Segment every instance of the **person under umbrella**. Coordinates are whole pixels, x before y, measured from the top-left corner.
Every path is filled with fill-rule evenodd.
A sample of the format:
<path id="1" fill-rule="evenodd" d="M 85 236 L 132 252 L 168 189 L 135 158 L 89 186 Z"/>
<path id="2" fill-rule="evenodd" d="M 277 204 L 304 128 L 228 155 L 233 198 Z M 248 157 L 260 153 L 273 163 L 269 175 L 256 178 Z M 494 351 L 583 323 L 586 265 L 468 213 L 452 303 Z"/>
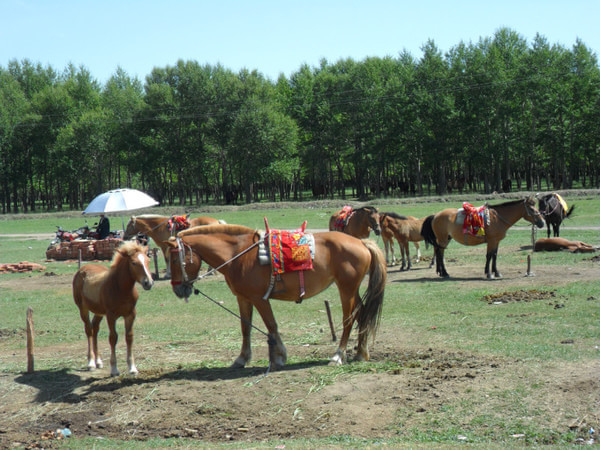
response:
<path id="1" fill-rule="evenodd" d="M 99 222 L 97 228 L 96 226 L 96 231 L 98 234 L 98 238 L 99 240 L 104 239 L 108 237 L 110 233 L 110 223 L 108 218 L 103 214 L 102 215 L 101 213 Z"/>

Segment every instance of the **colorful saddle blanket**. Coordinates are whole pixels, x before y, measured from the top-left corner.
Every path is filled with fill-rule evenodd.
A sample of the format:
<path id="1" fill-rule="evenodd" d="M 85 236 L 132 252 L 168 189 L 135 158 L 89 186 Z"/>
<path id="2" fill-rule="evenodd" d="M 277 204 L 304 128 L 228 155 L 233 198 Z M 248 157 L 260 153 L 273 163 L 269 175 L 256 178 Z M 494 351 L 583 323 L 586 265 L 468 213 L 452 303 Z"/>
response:
<path id="1" fill-rule="evenodd" d="M 311 270 L 313 268 L 311 250 L 314 254 L 314 239 L 312 235 L 304 232 L 307 222 L 305 221 L 299 229 L 293 231 L 277 230 L 269 230 L 268 238 L 269 240 L 269 251 L 271 258 L 272 273 L 276 275 L 293 271 Z"/>
<path id="2" fill-rule="evenodd" d="M 343 231 L 347 224 L 353 213 L 353 209 L 352 206 L 344 206 L 340 212 L 334 223 L 334 229 L 337 231 Z"/>
<path id="3" fill-rule="evenodd" d="M 568 206 L 565 200 L 557 193 L 553 193 L 553 194 L 559 202 L 561 205 L 565 213 L 568 211 Z"/>
<path id="4" fill-rule="evenodd" d="M 476 236 L 485 236 L 485 229 L 489 224 L 489 208 L 485 205 L 478 207 L 476 207 L 464 201 L 463 206 L 464 213 L 463 232 L 465 234 L 470 234 Z"/>
<path id="5" fill-rule="evenodd" d="M 168 224 L 168 229 L 171 233 L 175 233 L 182 230 L 186 229 L 190 227 L 189 214 L 181 216 L 173 216 L 169 219 Z"/>

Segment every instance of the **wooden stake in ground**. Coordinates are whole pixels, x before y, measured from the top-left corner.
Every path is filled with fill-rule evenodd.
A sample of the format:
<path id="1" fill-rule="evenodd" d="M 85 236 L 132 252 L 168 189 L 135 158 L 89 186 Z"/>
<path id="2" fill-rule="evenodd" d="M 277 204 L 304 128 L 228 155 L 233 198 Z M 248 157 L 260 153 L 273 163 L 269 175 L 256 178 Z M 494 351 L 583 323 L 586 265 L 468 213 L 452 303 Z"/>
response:
<path id="1" fill-rule="evenodd" d="M 27 373 L 34 373 L 34 348 L 33 325 L 33 309 L 30 307 L 28 307 L 27 312 L 26 324 L 27 342 Z"/>
<path id="2" fill-rule="evenodd" d="M 332 341 L 334 342 L 336 341 L 336 337 L 333 323 L 331 314 L 329 302 L 326 299 L 324 302 L 325 304 L 329 322 L 331 332 L 332 336 Z"/>
<path id="3" fill-rule="evenodd" d="M 154 264 L 155 270 L 155 279 L 158 280 L 159 278 L 159 273 L 157 256 L 158 248 L 153 248 L 152 251 Z"/>

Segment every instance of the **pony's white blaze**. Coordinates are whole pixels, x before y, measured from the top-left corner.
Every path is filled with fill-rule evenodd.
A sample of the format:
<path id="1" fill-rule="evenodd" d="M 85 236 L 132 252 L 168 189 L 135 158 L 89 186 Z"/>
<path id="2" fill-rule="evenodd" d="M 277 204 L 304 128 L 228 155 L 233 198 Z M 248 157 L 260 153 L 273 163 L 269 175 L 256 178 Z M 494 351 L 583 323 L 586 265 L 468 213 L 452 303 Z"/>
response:
<path id="1" fill-rule="evenodd" d="M 138 259 L 144 268 L 145 274 L 146 272 L 146 276 L 149 280 L 153 280 L 152 279 L 151 273 L 150 275 L 147 265 L 145 263 L 145 259 L 144 255 L 140 254 L 137 255 Z"/>

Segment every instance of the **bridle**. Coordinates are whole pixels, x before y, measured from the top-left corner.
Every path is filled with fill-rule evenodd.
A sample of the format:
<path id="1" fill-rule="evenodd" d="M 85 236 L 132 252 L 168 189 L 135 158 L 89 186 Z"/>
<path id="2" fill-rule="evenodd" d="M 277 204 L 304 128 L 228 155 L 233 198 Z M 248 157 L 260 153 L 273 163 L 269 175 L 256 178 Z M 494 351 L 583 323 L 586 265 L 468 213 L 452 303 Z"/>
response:
<path id="1" fill-rule="evenodd" d="M 186 246 L 189 250 L 190 256 L 190 261 L 192 261 L 193 250 L 190 246 L 183 243 L 182 239 L 176 236 L 177 248 L 175 249 L 170 249 L 170 252 L 177 253 L 183 280 L 181 281 L 175 281 L 171 279 L 171 285 L 188 284 L 192 284 L 196 279 L 190 282 L 187 273 L 185 269 L 186 265 Z"/>
<path id="2" fill-rule="evenodd" d="M 258 240 L 244 250 L 223 263 L 217 267 L 211 269 L 202 275 L 190 280 L 185 269 L 186 265 L 186 247 L 189 249 L 190 261 L 192 260 L 192 256 L 195 252 L 190 245 L 184 243 L 181 237 L 177 236 L 175 239 L 177 243 L 177 249 L 171 249 L 170 251 L 178 254 L 178 260 L 179 262 L 183 280 L 181 281 L 175 281 L 171 278 L 171 284 L 173 285 L 186 284 L 191 286 L 194 282 L 199 280 L 212 274 L 260 244 L 260 240 Z M 267 233 L 264 238 L 267 239 L 270 233 Z M 198 258 L 202 261 L 200 254 Z"/>
<path id="3" fill-rule="evenodd" d="M 523 201 L 527 213 L 530 217 L 534 218 L 540 216 L 543 220 L 543 215 L 533 207 L 529 205 L 529 203 L 526 198 Z"/>

